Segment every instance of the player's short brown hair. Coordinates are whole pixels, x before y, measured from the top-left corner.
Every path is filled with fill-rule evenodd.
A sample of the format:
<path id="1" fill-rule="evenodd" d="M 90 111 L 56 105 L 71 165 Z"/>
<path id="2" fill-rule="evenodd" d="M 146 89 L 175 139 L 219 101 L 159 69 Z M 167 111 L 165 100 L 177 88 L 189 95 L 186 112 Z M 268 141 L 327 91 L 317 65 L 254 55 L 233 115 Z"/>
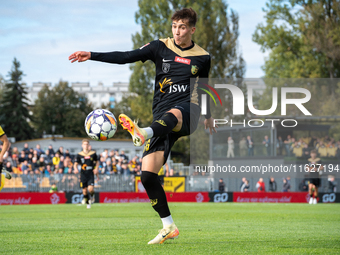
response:
<path id="1" fill-rule="evenodd" d="M 90 144 L 90 141 L 87 139 L 83 139 L 82 142 L 82 144 L 86 142 L 89 144 Z"/>
<path id="2" fill-rule="evenodd" d="M 188 20 L 188 22 L 189 26 L 194 27 L 197 21 L 197 14 L 191 7 L 189 8 L 184 8 L 175 12 L 172 16 L 171 19 L 173 21 L 182 20 Z"/>

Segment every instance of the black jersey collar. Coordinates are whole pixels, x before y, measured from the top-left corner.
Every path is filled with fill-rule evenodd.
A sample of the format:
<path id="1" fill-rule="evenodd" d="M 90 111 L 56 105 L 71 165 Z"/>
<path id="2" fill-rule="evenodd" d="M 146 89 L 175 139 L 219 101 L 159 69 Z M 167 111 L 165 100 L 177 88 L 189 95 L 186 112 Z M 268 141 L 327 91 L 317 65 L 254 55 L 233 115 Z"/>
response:
<path id="1" fill-rule="evenodd" d="M 188 50 L 192 49 L 195 45 L 194 41 L 192 41 L 192 45 L 188 47 L 184 48 L 182 48 L 178 45 L 176 44 L 174 39 L 173 37 L 173 42 L 176 47 L 182 51 Z"/>

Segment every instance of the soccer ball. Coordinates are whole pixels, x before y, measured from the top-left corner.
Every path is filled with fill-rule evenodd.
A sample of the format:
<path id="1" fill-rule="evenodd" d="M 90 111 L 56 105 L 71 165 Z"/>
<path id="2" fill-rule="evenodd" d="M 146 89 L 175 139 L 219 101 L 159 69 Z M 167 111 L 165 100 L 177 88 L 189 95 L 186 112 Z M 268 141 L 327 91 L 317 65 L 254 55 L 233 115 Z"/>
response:
<path id="1" fill-rule="evenodd" d="M 104 141 L 108 139 L 113 137 L 116 132 L 117 128 L 117 122 L 115 117 L 110 111 L 103 109 L 97 109 L 88 114 L 88 115 L 85 120 L 84 127 L 85 125 L 85 130 L 88 136 L 92 139 L 96 141 Z"/>

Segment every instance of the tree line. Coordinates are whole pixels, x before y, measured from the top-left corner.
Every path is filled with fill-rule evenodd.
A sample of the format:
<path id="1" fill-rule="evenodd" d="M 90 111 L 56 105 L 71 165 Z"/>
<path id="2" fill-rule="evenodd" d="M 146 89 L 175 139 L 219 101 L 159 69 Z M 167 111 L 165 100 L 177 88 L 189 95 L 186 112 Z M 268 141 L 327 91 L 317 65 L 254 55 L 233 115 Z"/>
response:
<path id="1" fill-rule="evenodd" d="M 266 78 L 337 78 L 340 74 L 340 8 L 338 0 L 269 0 L 263 9 L 265 20 L 264 24 L 258 24 L 253 35 L 253 41 L 260 45 L 263 52 L 269 51 L 269 56 L 262 67 Z M 226 1 L 220 0 L 170 0 L 165 1 L 147 0 L 138 0 L 139 8 L 135 16 L 136 21 L 141 27 L 141 31 L 136 33 L 132 36 L 133 48 L 138 48 L 150 41 L 171 36 L 171 16 L 174 11 L 186 7 L 192 7 L 198 14 L 198 21 L 193 39 L 198 44 L 209 52 L 212 60 L 210 77 L 232 82 L 244 90 L 245 86 L 242 80 L 246 70 L 246 64 L 238 47 L 239 27 L 239 15 L 229 7 Z M 44 86 L 33 105 L 28 105 L 26 88 L 22 81 L 23 72 L 17 59 L 14 59 L 12 69 L 8 74 L 9 80 L 0 79 L 3 88 L 0 94 L 0 122 L 4 127 L 8 135 L 15 137 L 18 141 L 40 137 L 44 133 L 50 133 L 54 132 L 69 137 L 85 137 L 84 120 L 87 114 L 93 110 L 93 106 L 85 96 L 74 91 L 65 81 L 61 81 L 53 87 Z M 109 105 L 101 105 L 110 110 L 117 116 L 123 112 L 135 119 L 139 119 L 140 126 L 146 126 L 152 123 L 152 102 L 155 71 L 152 63 L 148 61 L 145 63 L 137 62 L 130 65 L 132 72 L 129 82 L 130 95 L 126 97 L 112 109 Z M 334 99 L 320 106 L 324 109 L 323 113 L 337 109 L 329 104 L 336 102 L 340 91 L 339 84 L 333 84 L 315 88 L 316 92 Z M 229 94 L 225 91 L 220 91 L 223 107 L 213 108 L 213 115 L 224 118 L 234 118 L 231 113 L 232 105 Z M 182 161 L 189 162 L 189 140 L 185 136 L 175 145 L 174 150 L 179 152 Z M 267 109 L 271 102 L 271 85 L 259 99 L 257 103 L 260 109 Z M 202 128 L 195 132 L 202 137 L 193 146 L 205 152 L 209 143 Z M 115 137 L 128 138 L 126 133 L 119 129 Z"/>

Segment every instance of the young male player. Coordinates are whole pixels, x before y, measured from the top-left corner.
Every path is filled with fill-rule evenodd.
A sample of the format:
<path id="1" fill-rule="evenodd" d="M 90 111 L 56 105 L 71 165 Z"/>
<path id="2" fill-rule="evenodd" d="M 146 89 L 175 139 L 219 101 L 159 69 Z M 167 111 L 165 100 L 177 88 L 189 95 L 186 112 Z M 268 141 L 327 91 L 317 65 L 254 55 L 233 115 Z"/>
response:
<path id="1" fill-rule="evenodd" d="M 139 147 L 145 143 L 142 162 L 142 173 L 141 180 L 153 207 L 158 213 L 163 223 L 163 228 L 160 232 L 149 244 L 163 243 L 166 239 L 172 239 L 178 236 L 179 232 L 173 221 L 167 202 L 165 193 L 159 181 L 157 174 L 166 161 L 173 145 L 180 137 L 189 135 L 196 130 L 200 114 L 200 91 L 197 87 L 199 77 L 207 77 L 210 69 L 210 55 L 191 40 L 196 28 L 197 14 L 193 9 L 185 8 L 174 13 L 172 17 L 172 30 L 173 38 L 155 40 L 143 46 L 139 49 L 127 52 L 116 52 L 100 53 L 79 51 L 70 55 L 69 60 L 81 62 L 91 60 L 121 64 L 150 60 L 154 62 L 156 69 L 155 86 L 153 102 L 153 122 L 150 127 L 141 128 L 128 117 L 122 113 L 119 117 L 120 124 L 132 135 L 134 144 Z M 210 133 L 215 132 L 214 121 L 210 116 L 209 104 L 204 123 L 206 128 L 210 128 Z M 195 86 L 190 89 L 190 78 L 196 78 Z"/>
<path id="2" fill-rule="evenodd" d="M 320 185 L 320 175 L 319 171 L 324 169 L 323 168 L 322 163 L 320 158 L 317 158 L 317 154 L 315 150 L 312 150 L 310 154 L 311 158 L 308 159 L 308 164 L 310 165 L 306 166 L 306 167 L 309 172 L 309 186 L 308 184 L 310 198 L 309 203 L 310 204 L 317 204 L 318 192 L 318 188 Z"/>
<path id="3" fill-rule="evenodd" d="M 2 149 L 0 152 L 0 191 L 1 191 L 4 185 L 4 180 L 2 177 L 2 171 L 3 173 L 5 178 L 10 179 L 12 178 L 11 174 L 4 168 L 3 167 L 3 159 L 4 155 L 8 150 L 10 146 L 10 143 L 6 135 L 1 126 L 0 127 L 0 140 L 2 143 Z"/>
<path id="4" fill-rule="evenodd" d="M 94 175 L 95 171 L 98 171 L 99 161 L 98 161 L 96 152 L 92 150 L 89 150 L 89 140 L 85 138 L 82 142 L 82 151 L 77 154 L 76 160 L 74 164 L 74 169 L 76 173 L 78 169 L 78 163 L 81 167 L 80 174 L 80 187 L 82 188 L 85 201 L 87 205 L 87 209 L 91 209 L 91 203 L 94 203 Z M 90 194 L 91 198 L 89 198 L 88 191 Z"/>

